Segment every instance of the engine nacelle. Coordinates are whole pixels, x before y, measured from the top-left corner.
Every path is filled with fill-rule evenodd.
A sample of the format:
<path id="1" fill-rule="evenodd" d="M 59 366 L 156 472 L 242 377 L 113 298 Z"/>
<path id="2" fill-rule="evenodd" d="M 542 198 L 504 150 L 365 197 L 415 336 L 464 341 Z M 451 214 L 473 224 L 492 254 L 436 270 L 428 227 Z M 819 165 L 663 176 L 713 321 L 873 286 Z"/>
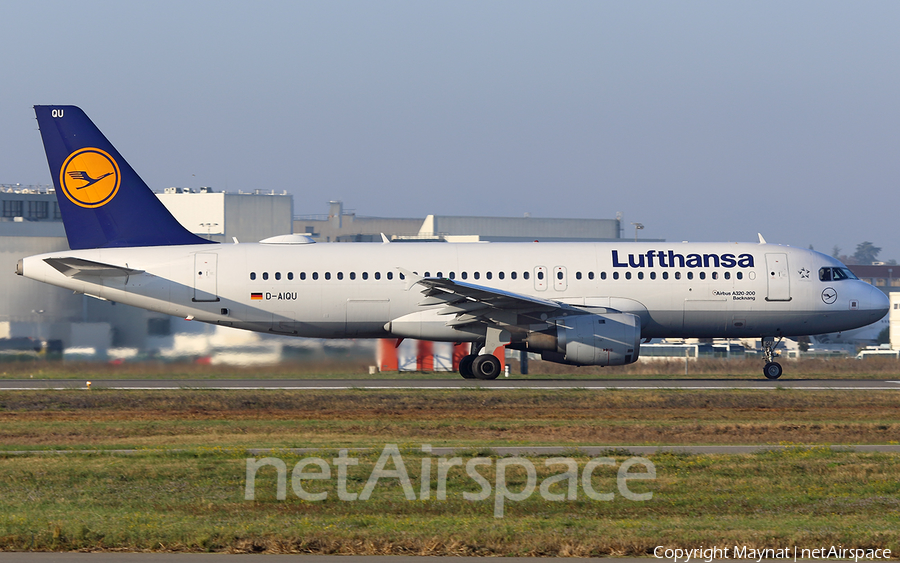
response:
<path id="1" fill-rule="evenodd" d="M 540 351 L 543 360 L 575 365 L 598 365 L 602 366 L 631 364 L 638 359 L 640 351 L 640 317 L 629 313 L 607 313 L 579 315 L 568 317 L 550 331 L 529 334 L 525 341 L 527 350 Z"/>

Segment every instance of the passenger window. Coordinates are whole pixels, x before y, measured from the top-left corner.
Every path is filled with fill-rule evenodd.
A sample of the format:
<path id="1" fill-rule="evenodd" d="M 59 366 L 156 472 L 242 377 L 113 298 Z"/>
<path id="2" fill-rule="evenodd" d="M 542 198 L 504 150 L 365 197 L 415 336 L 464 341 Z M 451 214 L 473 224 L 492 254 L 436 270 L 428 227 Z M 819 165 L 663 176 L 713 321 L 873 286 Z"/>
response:
<path id="1" fill-rule="evenodd" d="M 643 280 L 644 278 L 644 274 L 641 270 L 641 272 L 638 272 L 637 277 L 638 275 L 638 279 Z"/>
<path id="2" fill-rule="evenodd" d="M 563 278 L 563 273 L 562 271 L 558 271 L 557 274 L 557 278 L 558 280 L 562 280 Z"/>
<path id="3" fill-rule="evenodd" d="M 355 272 L 351 272 L 350 274 L 349 272 L 349 279 L 351 280 L 355 280 L 356 278 L 356 274 Z"/>
<path id="4" fill-rule="evenodd" d="M 668 272 L 664 271 L 662 274 L 663 281 L 664 280 L 668 280 L 669 276 Z"/>
<path id="5" fill-rule="evenodd" d="M 681 278 L 681 272 L 675 272 L 675 278 L 676 280 L 680 280 Z"/>
<path id="6" fill-rule="evenodd" d="M 523 278 L 524 280 L 528 280 L 530 276 L 529 272 L 528 271 L 524 271 L 526 272 L 523 272 Z"/>
<path id="7" fill-rule="evenodd" d="M 737 272 L 736 274 L 736 278 L 739 280 L 740 280 L 744 277 L 743 276 L 742 272 Z"/>
<path id="8" fill-rule="evenodd" d="M 312 279 L 314 280 L 318 280 L 319 276 L 317 272 L 313 272 L 312 275 Z"/>
<path id="9" fill-rule="evenodd" d="M 275 275 L 275 280 L 280 280 L 281 278 L 281 274 L 280 272 L 276 272 Z"/>
<path id="10" fill-rule="evenodd" d="M 423 277 L 427 278 L 431 277 L 430 274 L 431 273 L 427 271 L 425 272 Z"/>
<path id="11" fill-rule="evenodd" d="M 718 278 L 718 272 L 712 272 L 711 277 L 713 280 L 717 280 Z"/>
<path id="12" fill-rule="evenodd" d="M 393 272 L 388 272 L 387 271 L 386 276 L 388 280 L 392 280 L 393 278 Z"/>
<path id="13" fill-rule="evenodd" d="M 366 272 L 361 273 L 363 281 L 364 280 L 368 280 L 368 273 Z"/>
<path id="14" fill-rule="evenodd" d="M 693 272 L 687 272 L 687 278 L 688 280 L 692 280 L 693 278 Z"/>
<path id="15" fill-rule="evenodd" d="M 579 272 L 576 272 L 576 278 L 577 280 L 581 280 L 582 278 L 582 274 L 579 270 Z"/>
<path id="16" fill-rule="evenodd" d="M 262 275 L 263 280 L 268 280 L 269 275 L 268 274 L 267 272 L 264 272 Z"/>
<path id="17" fill-rule="evenodd" d="M 727 272 L 727 270 L 724 274 L 724 279 L 729 280 L 731 276 L 730 277 L 730 272 Z"/>
<path id="18" fill-rule="evenodd" d="M 306 274 L 305 272 L 301 272 L 300 275 L 300 280 L 305 280 L 306 278 Z"/>
<path id="19" fill-rule="evenodd" d="M 601 272 L 600 276 L 601 280 L 606 280 L 607 278 L 607 274 L 604 270 L 604 272 Z"/>
<path id="20" fill-rule="evenodd" d="M 399 273 L 399 279 L 401 280 L 405 280 L 405 276 L 403 273 Z M 388 275 L 388 279 L 391 279 L 391 274 L 389 271 Z M 416 273 L 414 272 L 413 272 L 414 274 Z"/>
<path id="21" fill-rule="evenodd" d="M 510 274 L 510 276 L 512 280 L 516 280 L 517 278 L 517 272 L 513 271 Z"/>
<path id="22" fill-rule="evenodd" d="M 632 278 L 632 274 L 630 271 L 626 271 L 628 272 L 625 272 L 625 278 L 626 280 L 630 280 Z"/>
<path id="23" fill-rule="evenodd" d="M 492 278 L 492 274 L 489 270 L 485 275 L 486 275 L 486 279 L 491 280 Z"/>
<path id="24" fill-rule="evenodd" d="M 293 280 L 294 278 L 294 274 L 292 272 L 288 272 L 287 276 L 288 280 Z"/>
<path id="25" fill-rule="evenodd" d="M 477 280 L 480 278 L 480 273 L 476 271 L 476 272 L 473 273 L 473 277 L 476 281 Z"/>
<path id="26" fill-rule="evenodd" d="M 591 280 L 595 279 L 595 275 L 594 272 L 589 272 L 588 274 L 588 278 Z"/>
<path id="27" fill-rule="evenodd" d="M 537 274 L 538 280 L 542 280 L 544 279 L 544 275 L 543 271 L 539 271 Z"/>
<path id="28" fill-rule="evenodd" d="M 255 280 L 256 278 L 256 274 L 255 272 L 251 272 L 250 275 L 250 280 Z"/>
<path id="29" fill-rule="evenodd" d="M 379 272 L 375 272 L 374 275 L 375 280 L 380 280 L 381 278 L 381 273 Z"/>
<path id="30" fill-rule="evenodd" d="M 436 275 L 437 278 L 443 278 L 442 272 L 437 272 Z"/>
<path id="31" fill-rule="evenodd" d="M 449 274 L 449 279 L 451 279 L 451 280 L 455 279 L 455 272 L 451 271 Z"/>
<path id="32" fill-rule="evenodd" d="M 699 278 L 702 280 L 704 280 L 706 277 L 706 273 L 704 272 L 700 272 L 699 274 Z"/>
<path id="33" fill-rule="evenodd" d="M 504 277 L 504 272 L 500 271 L 502 272 L 498 272 L 498 279 L 503 280 L 505 276 Z"/>
<path id="34" fill-rule="evenodd" d="M 651 280 L 655 280 L 656 278 L 656 272 L 650 272 L 650 278 Z"/>
<path id="35" fill-rule="evenodd" d="M 330 280 L 331 278 L 331 274 L 330 272 L 326 272 L 324 275 L 325 280 Z"/>
<path id="36" fill-rule="evenodd" d="M 618 280 L 619 278 L 619 272 L 613 272 L 613 278 L 614 280 Z"/>

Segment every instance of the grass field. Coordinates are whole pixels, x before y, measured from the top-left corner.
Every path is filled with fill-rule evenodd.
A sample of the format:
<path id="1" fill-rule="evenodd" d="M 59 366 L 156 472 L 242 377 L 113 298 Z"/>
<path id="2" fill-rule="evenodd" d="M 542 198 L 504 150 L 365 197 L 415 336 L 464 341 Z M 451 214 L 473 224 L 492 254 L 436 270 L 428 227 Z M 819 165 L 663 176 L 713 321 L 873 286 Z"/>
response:
<path id="1" fill-rule="evenodd" d="M 210 379 L 264 378 L 269 379 L 355 379 L 359 378 L 422 379 L 458 378 L 458 374 L 445 372 L 388 372 L 370 376 L 368 371 L 375 359 L 335 360 L 308 362 L 286 362 L 274 365 L 248 367 L 213 365 L 183 362 L 97 363 L 34 360 L 0 363 L 0 379 Z M 634 378 L 740 378 L 761 379 L 763 362 L 760 358 L 750 359 L 704 359 L 688 362 L 686 375 L 684 361 L 636 363 L 625 366 L 599 367 L 575 367 L 540 361 L 529 361 L 529 375 L 521 375 L 518 361 L 510 361 L 512 378 L 544 379 L 548 377 L 564 379 Z M 853 358 L 782 360 L 785 379 L 888 379 L 900 377 L 900 360 L 874 357 L 862 361 Z"/>
<path id="2" fill-rule="evenodd" d="M 244 500 L 246 462 L 243 454 L 212 449 L 166 455 L 31 457 L 0 457 L 0 548 L 7 550 L 129 549 L 133 550 L 452 555 L 649 555 L 656 546 L 742 545 L 756 548 L 797 546 L 804 548 L 833 545 L 899 550 L 898 456 L 796 448 L 784 451 L 738 456 L 652 455 L 657 479 L 632 485 L 632 491 L 654 494 L 648 501 L 633 501 L 616 494 L 611 502 L 588 499 L 581 490 L 572 501 L 550 502 L 535 494 L 520 502 L 506 501 L 504 518 L 494 517 L 494 500 L 468 501 L 461 494 L 480 490 L 458 467 L 448 473 L 447 499 L 407 500 L 397 479 L 381 479 L 368 501 L 339 501 L 330 480 L 306 486 L 307 491 L 328 493 L 324 501 L 305 501 L 290 492 L 283 501 L 276 498 L 275 471 L 268 469 L 256 474 L 256 500 Z M 377 453 L 355 454 L 360 463 L 350 469 L 347 490 L 359 493 L 372 469 Z M 420 492 L 420 460 L 414 452 L 404 452 L 403 459 L 416 493 Z M 617 491 L 612 473 L 597 472 L 592 485 L 598 491 Z M 524 491 L 524 472 L 507 473 L 505 481 L 510 491 Z M 545 468 L 541 458 L 532 458 L 540 481 L 555 472 Z M 495 465 L 480 471 L 492 485 L 496 479 Z M 290 467 L 300 459 L 287 454 L 279 456 Z M 588 460 L 575 457 L 580 469 Z"/>
<path id="3" fill-rule="evenodd" d="M 668 390 L 464 390 L 230 391 L 224 390 L 160 391 L 95 390 L 0 392 L 0 449 L 55 448 L 208 447 L 363 447 L 392 442 L 407 443 L 428 442 L 438 446 L 476 447 L 504 445 L 557 445 L 776 444 L 783 442 L 810 444 L 886 444 L 900 439 L 900 393 L 891 391 L 719 390 L 706 391 Z"/>
<path id="4" fill-rule="evenodd" d="M 80 390 L 0 393 L 0 550 L 133 550 L 455 555 L 649 555 L 656 546 L 843 547 L 886 548 L 900 554 L 900 455 L 835 451 L 815 444 L 891 444 L 900 439 L 900 391 L 807 391 L 775 388 L 770 390 L 475 390 L 219 391 L 150 391 Z M 523 501 L 506 500 L 502 518 L 495 518 L 498 457 L 490 448 L 510 445 L 563 446 L 582 473 L 589 459 L 575 449 L 580 446 L 603 446 L 619 467 L 631 456 L 628 445 L 783 444 L 780 450 L 743 455 L 660 454 L 649 456 L 657 478 L 631 483 L 630 491 L 653 494 L 651 500 L 631 501 L 617 489 L 615 468 L 601 466 L 588 481 L 594 490 L 614 493 L 611 501 L 589 499 L 579 479 L 574 498 L 551 502 L 536 491 Z M 385 444 L 398 444 L 414 491 L 414 501 L 407 498 L 397 478 L 382 479 L 368 500 L 339 501 L 334 480 L 307 481 L 305 490 L 328 493 L 323 501 L 302 500 L 294 493 L 291 470 L 301 457 L 282 448 L 319 447 L 313 454 L 331 465 L 339 448 L 348 448 L 359 464 L 348 468 L 348 491 L 361 492 Z M 446 500 L 438 500 L 432 483 L 442 456 L 424 454 L 421 445 L 453 446 L 462 460 L 485 456 L 491 461 L 479 470 L 495 492 L 483 500 L 466 500 L 463 495 L 480 489 L 460 465 L 448 470 Z M 247 457 L 247 448 L 274 448 L 268 455 L 286 463 L 287 496 L 278 499 L 275 469 L 267 467 L 257 471 L 255 500 L 245 500 Z M 526 491 L 526 471 L 514 465 L 503 479 L 512 493 Z M 537 471 L 538 485 L 561 468 L 545 466 L 542 456 L 527 456 Z M 566 493 L 564 482 L 547 487 L 549 493 Z M 56 449 L 95 451 L 60 455 L 47 452 Z M 102 450 L 137 448 L 127 456 Z M 421 499 L 422 481 L 428 482 L 429 498 Z M 423 473 L 422 458 L 430 459 L 432 469 Z M 13 450 L 39 450 L 45 453 L 13 454 Z"/>

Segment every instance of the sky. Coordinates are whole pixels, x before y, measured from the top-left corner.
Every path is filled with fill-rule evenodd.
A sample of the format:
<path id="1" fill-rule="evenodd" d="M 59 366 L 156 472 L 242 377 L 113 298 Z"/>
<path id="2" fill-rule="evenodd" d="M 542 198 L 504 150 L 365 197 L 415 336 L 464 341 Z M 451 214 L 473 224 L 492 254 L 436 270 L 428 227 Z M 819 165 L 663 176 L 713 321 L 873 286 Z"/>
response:
<path id="1" fill-rule="evenodd" d="M 879 258 L 900 260 L 896 223 L 900 172 L 900 2 L 864 2 L 429 1 L 303 2 L 243 1 L 65 2 L 32 0 L 0 4 L 0 183 L 51 184 L 32 106 L 38 103 L 80 105 L 152 188 L 211 186 L 218 190 L 275 189 L 293 194 L 295 215 L 326 213 L 328 200 L 339 200 L 360 215 L 392 217 L 452 215 L 614 218 L 621 211 L 626 238 L 634 236 L 632 221 L 646 225 L 640 236 L 675 241 L 756 241 L 758 231 L 770 242 L 851 254 L 863 240 L 883 248 Z"/>

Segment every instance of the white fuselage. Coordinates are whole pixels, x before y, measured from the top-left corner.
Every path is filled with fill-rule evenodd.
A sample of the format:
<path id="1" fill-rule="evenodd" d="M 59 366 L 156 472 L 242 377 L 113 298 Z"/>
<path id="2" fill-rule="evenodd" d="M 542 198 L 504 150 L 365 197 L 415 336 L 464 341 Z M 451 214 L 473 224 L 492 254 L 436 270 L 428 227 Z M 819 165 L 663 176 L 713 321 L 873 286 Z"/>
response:
<path id="1" fill-rule="evenodd" d="M 715 243 L 402 243 L 287 244 L 237 244 L 118 248 L 58 252 L 24 258 L 22 270 L 27 277 L 112 301 L 196 320 L 265 332 L 327 338 L 385 337 L 397 335 L 388 331 L 390 321 L 423 310 L 420 288 L 401 278 L 399 267 L 427 277 L 448 277 L 489 288 L 561 302 L 578 307 L 618 310 L 640 316 L 641 337 L 742 337 L 811 335 L 851 329 L 878 321 L 887 311 L 887 298 L 878 289 L 858 280 L 819 281 L 820 268 L 843 267 L 837 260 L 813 251 L 769 244 Z M 143 271 L 130 276 L 65 275 L 45 262 L 46 258 L 76 258 Z M 432 336 L 436 340 L 479 340 L 484 333 L 454 332 Z"/>

